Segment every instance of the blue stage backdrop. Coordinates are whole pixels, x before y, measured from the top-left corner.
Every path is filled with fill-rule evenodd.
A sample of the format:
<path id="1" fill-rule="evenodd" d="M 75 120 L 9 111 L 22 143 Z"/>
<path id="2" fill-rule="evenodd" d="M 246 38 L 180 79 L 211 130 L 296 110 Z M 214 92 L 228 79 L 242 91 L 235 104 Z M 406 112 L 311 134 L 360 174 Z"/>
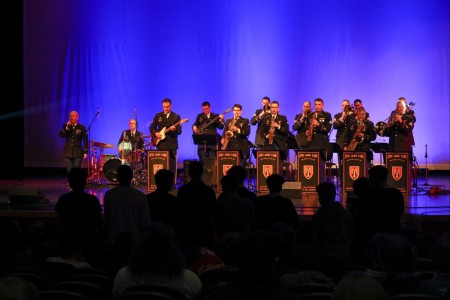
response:
<path id="1" fill-rule="evenodd" d="M 80 123 L 91 126 L 89 139 L 116 145 L 121 134 L 136 111 L 140 130 L 147 134 L 153 115 L 162 110 L 161 101 L 165 96 L 173 100 L 173 110 L 191 121 L 183 126 L 183 132 L 180 138 L 179 161 L 196 158 L 196 149 L 192 141 L 191 124 L 201 110 L 201 101 L 210 101 L 214 112 L 222 112 L 235 103 L 243 104 L 243 116 L 250 118 L 259 106 L 263 95 L 279 101 L 281 113 L 287 115 L 291 127 L 295 113 L 299 113 L 303 101 L 323 97 L 326 110 L 333 114 L 340 112 L 341 100 L 361 98 L 374 123 L 386 119 L 401 95 L 416 103 L 415 154 L 421 167 L 425 164 L 425 146 L 428 146 L 428 163 L 430 168 L 449 170 L 449 0 L 424 1 L 420 0 L 329 0 L 317 1 L 295 0 L 227 0 L 221 1 L 195 0 L 80 0 L 36 1 L 24 0 L 25 126 L 25 166 L 63 166 L 61 151 L 64 141 L 58 137 L 58 132 L 67 119 L 71 109 L 80 112 Z M 91 123 L 99 107 L 101 116 Z M 115 153 L 115 149 L 107 149 L 106 153 Z M 254 140 L 255 127 L 249 139 Z"/>

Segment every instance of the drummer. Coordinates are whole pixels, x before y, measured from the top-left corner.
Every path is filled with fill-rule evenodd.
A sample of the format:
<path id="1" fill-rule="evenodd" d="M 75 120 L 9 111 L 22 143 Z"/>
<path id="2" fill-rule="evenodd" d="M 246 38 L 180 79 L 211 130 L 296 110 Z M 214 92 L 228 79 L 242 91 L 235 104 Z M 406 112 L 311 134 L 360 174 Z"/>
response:
<path id="1" fill-rule="evenodd" d="M 124 159 L 128 161 L 132 159 L 133 154 L 142 153 L 144 150 L 144 143 L 143 136 L 141 132 L 137 130 L 137 123 L 135 119 L 130 119 L 129 124 L 129 130 L 124 130 L 121 135 L 118 144 L 118 150 L 120 159 Z"/>

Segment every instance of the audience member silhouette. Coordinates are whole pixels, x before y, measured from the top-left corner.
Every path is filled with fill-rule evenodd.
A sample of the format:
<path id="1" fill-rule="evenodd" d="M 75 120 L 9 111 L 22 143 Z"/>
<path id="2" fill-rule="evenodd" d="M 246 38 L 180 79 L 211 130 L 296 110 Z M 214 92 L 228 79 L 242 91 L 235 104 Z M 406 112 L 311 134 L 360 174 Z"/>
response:
<path id="1" fill-rule="evenodd" d="M 84 255 L 90 256 L 97 246 L 99 238 L 99 234 L 102 224 L 101 206 L 97 197 L 83 191 L 86 185 L 87 177 L 85 170 L 78 168 L 72 168 L 68 175 L 68 182 L 72 190 L 71 192 L 61 195 L 55 207 L 58 218 L 58 222 L 60 225 L 63 233 L 79 232 L 83 235 L 90 251 Z"/>
<path id="2" fill-rule="evenodd" d="M 355 273 L 346 276 L 341 280 L 335 288 L 333 296 L 333 300 L 358 300 L 362 299 L 367 300 L 387 300 L 388 298 L 386 293 L 380 283 L 371 277 L 363 273 Z"/>
<path id="3" fill-rule="evenodd" d="M 328 182 L 324 182 L 315 187 L 318 194 L 319 202 L 321 206 L 314 215 L 312 219 L 312 230 L 315 241 L 322 249 L 329 258 L 344 260 L 350 260 L 351 250 L 354 235 L 353 220 L 351 215 L 339 202 L 335 201 L 336 189 L 333 183 Z"/>
<path id="4" fill-rule="evenodd" d="M 250 199 L 240 196 L 237 191 L 238 187 L 238 183 L 236 178 L 230 175 L 224 175 L 221 180 L 222 193 L 217 202 L 215 217 L 215 225 L 217 233 L 219 239 L 229 232 L 246 233 L 251 227 L 255 216 L 255 212 L 253 204 Z"/>
<path id="5" fill-rule="evenodd" d="M 375 232 L 375 227 L 376 219 L 381 218 L 374 213 L 375 204 L 369 179 L 365 177 L 360 177 L 353 182 L 353 190 L 355 197 L 351 197 L 347 196 L 347 207 L 349 211 L 353 216 L 355 232 L 355 238 L 353 259 L 357 262 L 366 265 L 370 264 L 369 247 L 369 242 Z"/>
<path id="6" fill-rule="evenodd" d="M 154 223 L 146 233 L 141 238 L 137 243 L 132 253 L 127 266 L 119 270 L 114 280 L 112 295 L 114 300 L 118 297 L 129 287 L 137 285 L 162 285 L 180 291 L 189 299 L 193 299 L 199 295 L 202 287 L 201 281 L 192 271 L 185 269 L 185 259 L 182 252 L 177 246 L 173 230 L 167 225 Z"/>
<path id="7" fill-rule="evenodd" d="M 0 299 L 5 300 L 39 300 L 38 290 L 33 284 L 26 280 L 17 277 L 11 276 L 8 276 L 0 278 Z"/>
<path id="8" fill-rule="evenodd" d="M 245 168 L 244 167 L 239 165 L 240 166 L 233 166 L 227 171 L 227 175 L 233 176 L 237 181 L 237 194 L 252 201 L 253 202 L 256 200 L 257 196 L 255 193 L 249 190 L 244 186 L 244 182 L 247 176 L 247 172 Z M 220 195 L 219 194 L 218 200 L 220 199 Z"/>
<path id="9" fill-rule="evenodd" d="M 389 187 L 387 184 L 388 169 L 380 164 L 369 169 L 369 179 L 372 187 L 372 191 L 374 199 L 374 206 L 373 213 L 378 217 L 375 221 L 375 232 L 382 232 L 399 233 L 401 228 L 401 218 L 404 212 L 404 198 L 402 193 L 398 189 Z"/>
<path id="10" fill-rule="evenodd" d="M 67 233 L 60 237 L 58 244 L 58 256 L 53 257 L 49 257 L 46 262 L 52 262 L 63 263 L 68 264 L 76 268 L 85 269 L 93 268 L 87 263 L 82 253 L 82 249 L 84 248 L 85 241 L 83 236 L 79 233 Z"/>
<path id="11" fill-rule="evenodd" d="M 269 190 L 269 194 L 258 197 L 255 203 L 255 211 L 256 215 L 255 224 L 255 228 L 265 230 L 269 229 L 274 223 L 282 222 L 290 226 L 295 230 L 297 230 L 299 223 L 298 215 L 294 206 L 290 199 L 280 195 L 284 181 L 285 183 L 284 177 L 278 174 L 271 174 L 266 180 Z"/>
<path id="12" fill-rule="evenodd" d="M 189 173 L 191 177 L 191 181 L 179 188 L 177 198 L 180 215 L 179 238 L 183 245 L 186 249 L 194 245 L 212 248 L 214 243 L 213 234 L 213 226 L 212 221 L 216 205 L 216 196 L 214 190 L 208 186 L 200 179 L 203 172 L 202 164 L 197 161 L 189 163 Z"/>
<path id="13" fill-rule="evenodd" d="M 120 165 L 117 170 L 117 177 L 120 185 L 107 191 L 104 198 L 104 216 L 106 227 L 108 228 L 110 241 L 113 242 L 118 234 L 125 232 L 130 233 L 135 241 L 145 232 L 145 231 L 150 225 L 150 215 L 145 194 L 131 186 L 131 182 L 133 175 L 131 167 L 127 165 Z"/>
<path id="14" fill-rule="evenodd" d="M 252 299 L 259 299 L 263 300 L 276 299 L 282 300 L 286 299 L 298 299 L 295 295 L 280 290 L 278 284 L 273 276 L 274 274 L 274 267 L 278 253 L 277 239 L 272 233 L 261 231 L 255 231 L 247 233 L 243 236 L 237 246 L 236 252 L 236 256 L 239 274 L 234 283 L 219 287 L 205 295 L 203 299 L 209 300 Z"/>
<path id="15" fill-rule="evenodd" d="M 29 266 L 33 265 L 33 260 L 27 248 L 23 249 L 22 244 L 24 239 L 24 235 L 22 229 L 17 221 L 13 219 L 1 217 L 0 220 L 0 237 L 1 241 L 0 254 L 0 270 L 5 270 L 12 267 L 25 266 Z"/>
<path id="16" fill-rule="evenodd" d="M 450 238 L 442 237 L 432 246 L 431 251 L 431 257 L 436 273 L 435 277 L 431 279 L 422 281 L 418 289 L 418 292 L 425 294 L 433 295 L 441 298 L 442 299 L 449 299 L 450 297 L 449 291 L 450 285 Z"/>
<path id="17" fill-rule="evenodd" d="M 166 224 L 170 226 L 176 231 L 178 227 L 179 213 L 178 215 L 177 197 L 169 193 L 171 189 L 174 179 L 174 174 L 170 171 L 165 169 L 161 169 L 156 172 L 155 177 L 155 181 L 157 189 L 153 192 L 146 195 L 147 200 L 150 212 L 150 215 L 152 222 L 162 223 Z"/>
<path id="18" fill-rule="evenodd" d="M 381 242 L 378 248 L 378 256 L 382 270 L 385 274 L 383 285 L 388 295 L 391 296 L 407 293 L 414 293 L 421 281 L 420 274 L 421 273 L 415 272 L 415 254 L 411 243 L 405 238 L 399 235 L 393 234 L 387 234 Z"/>

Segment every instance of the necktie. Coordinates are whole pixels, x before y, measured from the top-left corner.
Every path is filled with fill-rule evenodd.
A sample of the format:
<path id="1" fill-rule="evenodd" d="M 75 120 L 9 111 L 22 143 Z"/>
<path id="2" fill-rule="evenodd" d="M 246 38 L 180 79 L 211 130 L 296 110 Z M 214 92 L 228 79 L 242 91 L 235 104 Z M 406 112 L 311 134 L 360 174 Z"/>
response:
<path id="1" fill-rule="evenodd" d="M 131 137 L 134 137 L 134 133 L 131 133 Z"/>

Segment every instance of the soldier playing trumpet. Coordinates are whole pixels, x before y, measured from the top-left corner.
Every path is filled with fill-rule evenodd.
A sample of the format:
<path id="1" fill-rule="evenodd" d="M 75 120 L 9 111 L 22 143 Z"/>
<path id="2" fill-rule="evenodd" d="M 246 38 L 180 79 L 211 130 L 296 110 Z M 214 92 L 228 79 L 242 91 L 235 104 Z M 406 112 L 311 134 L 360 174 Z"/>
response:
<path id="1" fill-rule="evenodd" d="M 256 110 L 252 118 L 251 119 L 251 125 L 257 125 L 256 133 L 255 138 L 255 143 L 259 150 L 262 150 L 264 146 L 264 139 L 261 135 L 261 125 L 262 121 L 267 114 L 270 114 L 270 98 L 266 96 L 262 98 L 262 108 Z"/>
<path id="2" fill-rule="evenodd" d="M 406 105 L 406 98 L 400 97 L 397 103 L 396 110 L 392 111 L 388 121 L 384 129 L 384 135 L 389 137 L 389 151 L 412 151 L 412 146 L 414 145 L 413 130 L 416 119 L 415 115 L 413 110 L 409 110 L 412 105 Z"/>

